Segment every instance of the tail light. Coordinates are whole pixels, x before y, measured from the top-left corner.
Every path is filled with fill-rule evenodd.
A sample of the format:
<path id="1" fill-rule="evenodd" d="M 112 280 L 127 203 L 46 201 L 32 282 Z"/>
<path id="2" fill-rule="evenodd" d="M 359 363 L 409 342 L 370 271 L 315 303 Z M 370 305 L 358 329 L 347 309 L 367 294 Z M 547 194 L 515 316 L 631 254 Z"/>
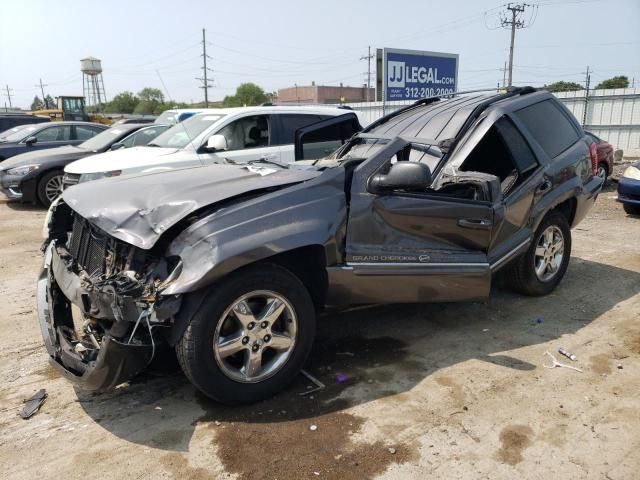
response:
<path id="1" fill-rule="evenodd" d="M 590 145 L 589 143 L 589 152 L 591 160 L 592 171 L 592 175 L 597 175 L 597 171 L 598 165 L 597 146 L 595 143 L 591 143 Z"/>

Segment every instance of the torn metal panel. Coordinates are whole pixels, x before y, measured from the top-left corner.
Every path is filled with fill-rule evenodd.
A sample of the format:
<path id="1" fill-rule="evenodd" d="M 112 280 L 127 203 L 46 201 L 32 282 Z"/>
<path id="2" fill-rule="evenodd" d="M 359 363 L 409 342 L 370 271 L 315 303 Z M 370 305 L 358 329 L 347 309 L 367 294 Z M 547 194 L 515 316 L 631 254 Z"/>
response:
<path id="1" fill-rule="evenodd" d="M 114 237 L 148 251 L 165 231 L 194 211 L 217 202 L 253 191 L 302 182 L 318 176 L 320 172 L 315 169 L 282 169 L 268 175 L 252 172 L 240 165 L 215 165 L 133 176 L 117 177 L 78 185 L 63 192 L 64 201 L 75 211 L 98 227 Z"/>

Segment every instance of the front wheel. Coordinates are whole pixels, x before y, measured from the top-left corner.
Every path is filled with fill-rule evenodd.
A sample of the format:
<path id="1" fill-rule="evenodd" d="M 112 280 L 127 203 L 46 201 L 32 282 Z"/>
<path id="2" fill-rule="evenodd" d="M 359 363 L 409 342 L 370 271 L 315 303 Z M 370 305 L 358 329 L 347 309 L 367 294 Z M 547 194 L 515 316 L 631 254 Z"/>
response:
<path id="1" fill-rule="evenodd" d="M 532 296 L 540 296 L 548 294 L 555 289 L 562 279 L 568 266 L 571 249 L 571 233 L 566 217 L 558 212 L 550 212 L 543 220 L 534 234 L 533 241 L 528 250 L 514 263 L 509 272 L 512 288 L 521 293 Z"/>
<path id="2" fill-rule="evenodd" d="M 301 369 L 311 349 L 315 332 L 315 310 L 309 293 L 299 279 L 281 266 L 264 264 L 245 268 L 221 280 L 211 288 L 211 292 L 193 317 L 182 338 L 176 346 L 177 357 L 183 370 L 192 383 L 206 395 L 217 401 L 228 404 L 250 403 L 272 396 L 286 386 Z"/>
<path id="3" fill-rule="evenodd" d="M 63 171 L 59 170 L 54 170 L 49 172 L 48 172 L 42 176 L 38 183 L 37 192 L 38 199 L 43 206 L 49 207 L 54 200 L 62 193 L 63 187 Z"/>

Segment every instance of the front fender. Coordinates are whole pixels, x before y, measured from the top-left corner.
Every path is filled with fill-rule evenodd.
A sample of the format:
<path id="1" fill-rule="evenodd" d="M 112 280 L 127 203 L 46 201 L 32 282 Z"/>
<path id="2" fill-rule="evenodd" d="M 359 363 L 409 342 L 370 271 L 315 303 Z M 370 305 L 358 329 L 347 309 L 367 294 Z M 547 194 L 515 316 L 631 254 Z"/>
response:
<path id="1" fill-rule="evenodd" d="M 324 245 L 328 265 L 338 263 L 341 258 L 340 251 L 345 233 L 346 215 L 346 199 L 344 189 L 344 171 L 337 168 L 326 171 L 314 180 L 281 190 L 221 209 L 196 222 L 180 234 L 170 245 L 167 254 L 180 257 L 182 261 L 181 271 L 177 278 L 167 284 L 160 294 L 165 295 L 181 294 L 198 290 L 238 268 L 296 248 L 312 245 Z"/>

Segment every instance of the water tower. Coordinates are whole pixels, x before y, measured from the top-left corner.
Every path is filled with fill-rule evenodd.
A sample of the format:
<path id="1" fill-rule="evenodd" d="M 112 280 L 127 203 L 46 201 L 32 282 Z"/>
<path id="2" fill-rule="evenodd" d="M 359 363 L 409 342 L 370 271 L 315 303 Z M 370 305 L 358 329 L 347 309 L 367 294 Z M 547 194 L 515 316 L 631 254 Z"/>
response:
<path id="1" fill-rule="evenodd" d="M 83 94 L 85 98 L 86 105 L 96 107 L 97 110 L 100 110 L 102 104 L 106 102 L 106 97 L 102 73 L 101 60 L 94 57 L 87 57 L 80 60 L 81 64 L 81 71 L 83 75 Z"/>

